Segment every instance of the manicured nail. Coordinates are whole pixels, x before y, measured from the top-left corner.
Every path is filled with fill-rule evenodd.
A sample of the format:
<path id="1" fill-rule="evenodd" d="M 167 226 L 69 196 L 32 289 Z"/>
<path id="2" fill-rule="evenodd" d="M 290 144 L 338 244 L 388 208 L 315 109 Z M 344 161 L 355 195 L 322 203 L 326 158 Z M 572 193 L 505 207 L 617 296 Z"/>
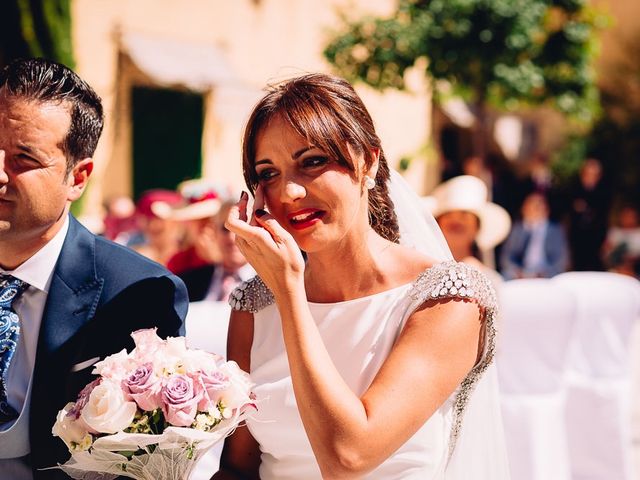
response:
<path id="1" fill-rule="evenodd" d="M 256 209 L 255 211 L 255 215 L 259 218 L 260 218 L 268 213 L 265 210 L 261 209 Z"/>
<path id="2" fill-rule="evenodd" d="M 246 191 L 242 191 L 241 196 L 241 200 L 246 200 L 248 199 L 248 195 Z"/>

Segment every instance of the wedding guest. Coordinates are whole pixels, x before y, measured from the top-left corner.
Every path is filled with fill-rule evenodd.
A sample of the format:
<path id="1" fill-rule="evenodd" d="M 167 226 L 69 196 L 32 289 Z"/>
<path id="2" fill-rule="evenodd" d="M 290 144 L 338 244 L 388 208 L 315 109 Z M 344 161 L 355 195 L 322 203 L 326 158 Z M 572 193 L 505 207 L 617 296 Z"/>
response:
<path id="1" fill-rule="evenodd" d="M 420 200 L 397 173 L 390 171 L 371 117 L 351 85 L 339 77 L 311 73 L 272 87 L 252 111 L 243 138 L 243 167 L 246 183 L 255 196 L 254 208 L 247 212 L 248 194 L 230 212 L 226 227 L 237 235 L 236 242 L 259 276 L 240 285 L 231 295 L 232 316 L 229 330 L 228 356 L 251 373 L 259 411 L 247 420 L 247 428 L 240 428 L 226 441 L 216 479 L 240 478 L 283 479 L 346 478 L 404 479 L 431 478 L 498 480 L 509 478 L 493 367 L 495 296 L 487 278 L 470 266 L 453 261 L 434 219 L 429 224 L 416 210 Z"/>
<path id="2" fill-rule="evenodd" d="M 451 179 L 437 186 L 430 196 L 423 198 L 424 206 L 436 219 L 450 248 L 455 260 L 469 264 L 482 271 L 496 285 L 502 280 L 498 272 L 482 262 L 481 251 L 491 251 L 508 236 L 511 225 L 511 220 L 507 211 L 502 207 L 488 200 L 488 194 L 486 186 L 483 181 L 474 176 L 462 175 Z"/>
<path id="3" fill-rule="evenodd" d="M 106 204 L 105 209 L 104 226 L 105 224 L 104 236 L 108 239 L 120 244 L 126 244 L 137 232 L 138 227 L 135 216 L 135 205 L 133 201 L 129 196 L 124 195 L 120 195 L 110 199 Z"/>
<path id="4" fill-rule="evenodd" d="M 179 208 L 174 208 L 171 215 L 172 219 L 181 223 L 185 228 L 185 236 L 180 248 L 167 262 L 168 269 L 176 274 L 189 270 L 205 266 L 219 261 L 220 253 L 215 242 L 211 241 L 213 231 L 210 227 L 211 219 L 219 211 L 221 203 L 221 188 L 215 186 L 206 179 L 193 179 L 182 182 L 178 187 L 178 191 L 183 200 L 184 205 Z"/>
<path id="5" fill-rule="evenodd" d="M 598 159 L 590 158 L 585 161 L 580 170 L 578 177 L 568 191 L 569 211 L 569 242 L 572 260 L 572 269 L 580 271 L 591 270 L 598 271 L 604 269 L 601 255 L 601 251 L 607 232 L 612 193 L 604 179 L 602 165 Z"/>
<path id="6" fill-rule="evenodd" d="M 43 59 L 23 59 L 11 63 L 0 72 L 0 315 L 4 323 L 0 343 L 0 477 L 14 480 L 68 478 L 60 470 L 40 470 L 66 461 L 70 456 L 65 444 L 51 433 L 57 412 L 76 397 L 80 389 L 92 380 L 92 365 L 105 356 L 133 346 L 130 331 L 155 326 L 162 336 L 181 334 L 187 307 L 187 294 L 182 282 L 163 268 L 130 250 L 90 233 L 69 214 L 70 203 L 81 197 L 93 168 L 93 156 L 103 125 L 103 110 L 100 99 L 91 87 L 65 66 Z"/>
<path id="7" fill-rule="evenodd" d="M 549 207 L 546 198 L 543 194 L 534 192 L 529 194 L 525 199 L 521 208 L 522 219 L 516 222 L 501 251 L 501 271 L 505 279 L 526 278 L 549 278 L 567 270 L 569 262 L 569 253 L 566 239 L 562 225 L 552 222 L 549 217 Z"/>
<path id="8" fill-rule="evenodd" d="M 235 234 L 228 230 L 224 224 L 231 207 L 235 205 L 235 201 L 227 201 L 221 205 L 214 217 L 202 219 L 206 221 L 199 230 L 199 236 L 196 240 L 196 245 L 200 245 L 200 251 L 215 251 L 219 257 L 219 261 L 215 257 L 207 256 L 211 260 L 203 265 L 198 266 L 181 271 L 178 275 L 184 282 L 189 293 L 189 300 L 192 302 L 205 300 L 210 301 L 227 301 L 231 292 L 241 281 L 248 280 L 254 276 L 255 272 L 235 243 Z"/>
<path id="9" fill-rule="evenodd" d="M 166 265 L 170 258 L 178 251 L 183 233 L 181 224 L 169 217 L 173 207 L 181 204 L 183 198 L 175 191 L 160 189 L 153 189 L 143 193 L 136 203 L 136 216 L 141 235 L 137 243 L 131 243 L 137 240 L 132 237 L 127 245 L 137 252 L 162 265 Z"/>
<path id="10" fill-rule="evenodd" d="M 631 204 L 625 204 L 620 207 L 617 213 L 615 224 L 609 228 L 603 249 L 603 253 L 605 264 L 608 270 L 636 277 L 640 277 L 640 214 L 637 207 Z"/>
<path id="11" fill-rule="evenodd" d="M 561 191 L 554 181 L 553 173 L 550 166 L 550 161 L 548 155 L 542 152 L 535 152 L 525 165 L 525 169 L 524 176 L 519 180 L 514 198 L 515 208 L 512 217 L 519 217 L 521 213 L 520 210 L 526 196 L 530 193 L 535 192 L 543 194 L 546 198 L 549 205 L 551 219 L 556 220 L 561 216 L 563 203 Z"/>

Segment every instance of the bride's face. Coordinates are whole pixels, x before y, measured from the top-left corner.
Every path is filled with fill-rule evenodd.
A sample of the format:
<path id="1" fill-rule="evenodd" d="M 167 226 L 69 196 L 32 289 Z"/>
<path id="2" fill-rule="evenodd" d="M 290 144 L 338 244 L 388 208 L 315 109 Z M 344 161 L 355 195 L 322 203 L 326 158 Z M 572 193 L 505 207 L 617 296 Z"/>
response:
<path id="1" fill-rule="evenodd" d="M 254 167 L 265 197 L 266 204 L 270 212 L 287 231 L 293 236 L 300 248 L 308 253 L 319 251 L 325 248 L 333 248 L 350 236 L 364 235 L 368 228 L 368 203 L 366 191 L 362 186 L 361 175 L 356 174 L 302 137 L 287 123 L 279 117 L 274 117 L 256 137 L 256 154 Z M 354 155 L 353 162 L 357 171 L 361 171 L 365 162 L 362 155 Z"/>

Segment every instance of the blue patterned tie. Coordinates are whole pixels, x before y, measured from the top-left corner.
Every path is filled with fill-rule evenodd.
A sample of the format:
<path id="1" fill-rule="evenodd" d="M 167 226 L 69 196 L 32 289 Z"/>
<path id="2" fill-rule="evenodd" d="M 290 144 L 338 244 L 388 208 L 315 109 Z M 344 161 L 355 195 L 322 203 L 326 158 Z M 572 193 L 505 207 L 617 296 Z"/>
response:
<path id="1" fill-rule="evenodd" d="M 7 389 L 8 371 L 19 340 L 20 330 L 20 324 L 18 315 L 12 307 L 13 301 L 19 297 L 28 286 L 28 284 L 11 276 L 5 275 L 0 277 L 0 424 L 16 419 L 18 416 L 18 412 L 8 404 L 7 393 Z"/>

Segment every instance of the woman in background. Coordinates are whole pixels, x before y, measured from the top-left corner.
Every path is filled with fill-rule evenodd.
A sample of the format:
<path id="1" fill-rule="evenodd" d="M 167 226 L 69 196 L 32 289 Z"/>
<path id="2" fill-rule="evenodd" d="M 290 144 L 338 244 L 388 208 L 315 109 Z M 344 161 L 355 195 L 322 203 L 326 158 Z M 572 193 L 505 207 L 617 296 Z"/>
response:
<path id="1" fill-rule="evenodd" d="M 511 226 L 511 219 L 507 211 L 499 205 L 489 201 L 487 187 L 481 179 L 468 175 L 460 175 L 440 184 L 433 191 L 431 195 L 422 199 L 427 214 L 435 216 L 455 260 L 469 264 L 482 272 L 497 286 L 503 281 L 499 273 L 482 261 L 483 257 L 493 253 L 493 249 L 508 237 Z"/>

